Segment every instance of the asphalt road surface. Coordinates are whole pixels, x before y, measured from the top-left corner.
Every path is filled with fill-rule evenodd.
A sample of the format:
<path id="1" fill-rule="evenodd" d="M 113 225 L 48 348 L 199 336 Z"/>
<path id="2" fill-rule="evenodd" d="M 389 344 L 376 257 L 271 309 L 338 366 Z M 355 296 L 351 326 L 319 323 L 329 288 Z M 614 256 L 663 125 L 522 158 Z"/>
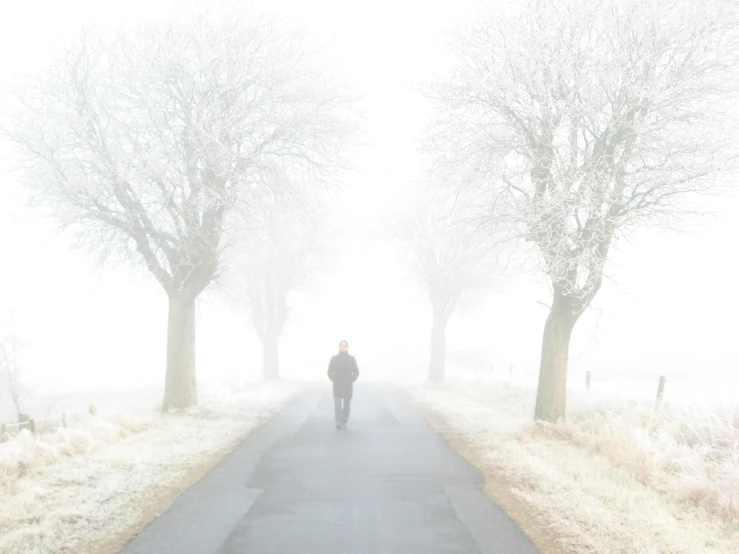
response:
<path id="1" fill-rule="evenodd" d="M 483 476 L 463 459 L 415 412 L 399 390 L 389 386 L 357 385 L 348 430 L 336 431 L 333 420 L 333 402 L 329 387 L 311 387 L 269 422 L 254 432 L 206 476 L 180 496 L 169 509 L 127 545 L 122 554 L 531 554 L 539 552 L 516 524 L 482 492 Z"/>

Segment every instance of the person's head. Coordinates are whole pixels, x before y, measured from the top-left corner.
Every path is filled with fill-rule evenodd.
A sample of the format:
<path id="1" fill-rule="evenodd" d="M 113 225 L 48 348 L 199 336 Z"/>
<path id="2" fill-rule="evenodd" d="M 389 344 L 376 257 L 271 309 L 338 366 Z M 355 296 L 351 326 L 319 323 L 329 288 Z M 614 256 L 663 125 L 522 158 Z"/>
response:
<path id="1" fill-rule="evenodd" d="M 339 346 L 340 352 L 345 353 L 348 351 L 348 343 L 346 340 L 342 340 L 341 342 L 340 340 Z"/>

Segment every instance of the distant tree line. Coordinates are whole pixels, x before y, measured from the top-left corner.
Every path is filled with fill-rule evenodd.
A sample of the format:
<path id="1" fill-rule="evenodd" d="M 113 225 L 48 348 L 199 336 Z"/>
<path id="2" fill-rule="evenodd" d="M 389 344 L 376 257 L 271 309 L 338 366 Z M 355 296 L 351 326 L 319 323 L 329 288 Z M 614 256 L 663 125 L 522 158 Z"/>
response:
<path id="1" fill-rule="evenodd" d="M 692 194 L 719 191 L 718 178 L 733 166 L 736 128 L 732 100 L 737 97 L 739 8 L 727 0 L 521 0 L 508 11 L 489 13 L 454 28 L 447 43 L 452 65 L 421 89 L 433 112 L 422 149 L 429 165 L 414 206 L 391 231 L 413 253 L 413 274 L 429 298 L 431 319 L 430 380 L 445 380 L 446 330 L 452 314 L 493 284 L 500 257 L 515 254 L 534 262 L 550 283 L 551 301 L 543 335 L 535 418 L 555 421 L 565 416 L 569 344 L 576 324 L 601 289 L 608 257 L 616 244 L 638 228 L 670 225 L 689 213 Z M 247 312 L 262 343 L 264 377 L 279 378 L 278 341 L 289 315 L 288 293 L 307 286 L 327 255 L 320 215 L 325 192 L 340 183 L 358 127 L 352 92 L 321 65 L 321 55 L 304 31 L 238 9 L 222 14 L 207 11 L 169 22 L 148 24 L 109 35 L 87 33 L 16 90 L 17 110 L 5 133 L 18 148 L 17 169 L 33 200 L 46 207 L 82 248 L 144 268 L 159 282 L 169 301 L 164 410 L 184 408 L 197 402 L 195 352 L 196 298 L 215 282 Z"/>

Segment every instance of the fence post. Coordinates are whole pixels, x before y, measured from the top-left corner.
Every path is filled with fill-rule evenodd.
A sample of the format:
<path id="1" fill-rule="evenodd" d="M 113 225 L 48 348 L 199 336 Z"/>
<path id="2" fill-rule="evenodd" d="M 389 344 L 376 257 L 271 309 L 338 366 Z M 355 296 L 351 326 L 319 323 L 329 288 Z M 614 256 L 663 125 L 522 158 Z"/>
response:
<path id="1" fill-rule="evenodd" d="M 66 415 L 67 414 L 63 413 L 61 419 L 62 427 L 65 428 L 67 427 L 66 419 Z"/>
<path id="2" fill-rule="evenodd" d="M 35 436 L 36 435 L 36 431 L 35 420 L 34 419 L 30 419 L 28 423 L 29 425 L 30 432 Z"/>
<path id="3" fill-rule="evenodd" d="M 589 392 L 591 388 L 591 371 L 586 371 L 586 387 Z"/>
<path id="4" fill-rule="evenodd" d="M 22 429 L 26 428 L 30 428 L 30 423 L 31 419 L 29 415 L 24 413 L 22 413 L 18 415 L 18 429 L 19 433 Z"/>
<path id="5" fill-rule="evenodd" d="M 659 378 L 657 396 L 655 406 L 658 407 L 662 399 L 664 394 L 664 390 L 666 382 L 666 376 L 660 374 Z"/>

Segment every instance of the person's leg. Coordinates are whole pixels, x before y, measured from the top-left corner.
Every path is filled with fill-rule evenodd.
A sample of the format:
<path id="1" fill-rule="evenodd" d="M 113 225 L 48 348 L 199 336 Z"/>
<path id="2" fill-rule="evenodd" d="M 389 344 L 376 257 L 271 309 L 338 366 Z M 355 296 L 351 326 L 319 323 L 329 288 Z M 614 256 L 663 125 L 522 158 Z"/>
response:
<path id="1" fill-rule="evenodd" d="M 350 412 L 352 396 L 344 396 L 343 402 L 344 401 L 342 413 L 342 422 L 345 426 L 348 422 Z"/>
<path id="2" fill-rule="evenodd" d="M 341 425 L 343 416 L 342 409 L 342 399 L 339 395 L 334 397 L 335 409 L 335 420 L 337 428 Z"/>

